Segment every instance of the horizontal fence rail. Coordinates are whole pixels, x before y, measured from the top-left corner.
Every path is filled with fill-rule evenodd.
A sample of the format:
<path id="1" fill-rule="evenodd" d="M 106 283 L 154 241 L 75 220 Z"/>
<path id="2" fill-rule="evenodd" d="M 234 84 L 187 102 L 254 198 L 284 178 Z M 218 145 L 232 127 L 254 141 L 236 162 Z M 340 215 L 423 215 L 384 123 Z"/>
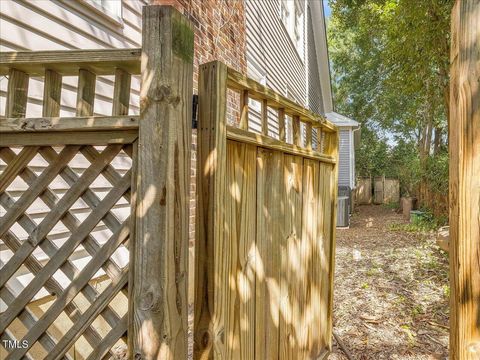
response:
<path id="1" fill-rule="evenodd" d="M 140 63 L 141 49 L 101 49 L 97 50 L 74 50 L 42 51 L 6 52 L 0 53 L 0 75 L 10 75 L 12 69 L 22 72 L 31 76 L 44 76 L 45 72 L 49 70 L 63 76 L 77 75 L 80 69 L 88 70 L 97 75 L 114 75 L 117 69 L 122 69 L 130 74 L 135 75 L 140 74 Z"/>
<path id="2" fill-rule="evenodd" d="M 197 208 L 196 213 L 194 358 L 229 359 L 321 359 L 326 357 L 331 349 L 333 276 L 335 237 L 338 146 L 338 131 L 332 124 L 280 95 L 218 62 L 212 62 L 200 66 L 199 86 Z M 238 126 L 227 125 L 227 99 L 228 95 L 238 100 L 240 111 Z M 254 115 L 250 108 L 252 101 L 260 102 L 260 131 L 254 131 L 251 121 Z M 271 126 L 279 127 L 278 136 L 271 135 Z M 287 134 L 291 134 L 292 143 L 288 141 Z"/>

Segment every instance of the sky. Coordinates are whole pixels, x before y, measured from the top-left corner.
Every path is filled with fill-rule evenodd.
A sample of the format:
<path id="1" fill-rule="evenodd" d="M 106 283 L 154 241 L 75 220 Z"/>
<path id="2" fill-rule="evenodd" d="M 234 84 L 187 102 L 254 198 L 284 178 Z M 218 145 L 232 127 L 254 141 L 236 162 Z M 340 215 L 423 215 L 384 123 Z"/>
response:
<path id="1" fill-rule="evenodd" d="M 328 0 L 322 0 L 323 2 L 324 9 L 325 15 L 326 18 L 330 17 L 331 14 L 331 10 L 329 5 Z"/>

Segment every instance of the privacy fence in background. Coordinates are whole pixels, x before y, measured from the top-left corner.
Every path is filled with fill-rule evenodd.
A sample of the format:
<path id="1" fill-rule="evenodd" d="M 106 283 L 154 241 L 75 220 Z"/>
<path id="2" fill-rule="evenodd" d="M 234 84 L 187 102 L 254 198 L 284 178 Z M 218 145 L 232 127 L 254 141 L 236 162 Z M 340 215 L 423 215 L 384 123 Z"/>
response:
<path id="1" fill-rule="evenodd" d="M 356 194 L 356 201 L 358 205 L 372 204 L 372 178 L 370 177 L 362 177 L 357 179 Z"/>
<path id="2" fill-rule="evenodd" d="M 331 347 L 333 271 L 334 255 L 338 131 L 334 126 L 276 93 L 217 61 L 200 66 L 199 93 L 198 151 L 198 178 L 197 235 L 195 247 L 195 301 L 194 358 L 233 359 L 272 359 L 323 358 Z M 226 122 L 226 106 L 227 90 L 240 93 L 241 118 L 239 127 L 228 126 Z M 248 101 L 250 97 L 262 103 L 262 133 L 249 132 Z M 279 139 L 268 137 L 268 114 L 271 110 L 278 114 Z M 286 142 L 286 117 L 291 119 L 292 144 Z"/>
<path id="3" fill-rule="evenodd" d="M 162 359 L 187 358 L 187 297 L 188 203 L 191 124 L 193 33 L 187 21 L 171 7 L 149 6 L 143 9 L 143 49 L 2 53 L 0 57 L 0 74 L 8 77 L 5 116 L 0 119 L 0 217 L 1 256 L 0 297 L 1 301 L 0 330 L 5 359 L 19 359 L 25 356 L 32 359 L 96 359 L 125 356 L 129 345 L 131 357 L 159 354 Z M 112 116 L 93 116 L 97 75 L 115 75 Z M 42 118 L 25 118 L 29 80 L 42 76 L 44 83 Z M 60 117 L 63 76 L 78 76 L 76 117 Z M 136 74 L 142 75 L 140 117 L 129 115 L 130 77 Z"/>

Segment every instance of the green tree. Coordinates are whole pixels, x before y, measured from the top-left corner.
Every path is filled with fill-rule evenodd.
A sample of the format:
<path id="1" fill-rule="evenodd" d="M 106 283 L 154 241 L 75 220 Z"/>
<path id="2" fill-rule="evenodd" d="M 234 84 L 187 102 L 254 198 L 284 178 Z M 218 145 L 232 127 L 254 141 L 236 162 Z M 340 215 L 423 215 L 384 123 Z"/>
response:
<path id="1" fill-rule="evenodd" d="M 381 169 L 377 163 L 389 158 L 389 164 L 384 173 L 398 171 L 397 176 L 404 175 L 410 160 L 413 169 L 410 173 L 418 178 L 407 184 L 409 188 L 417 181 L 424 179 L 430 157 L 435 158 L 446 149 L 449 100 L 449 68 L 450 14 L 454 0 L 329 0 L 332 12 L 328 27 L 329 51 L 332 67 L 333 88 L 336 110 L 362 122 L 362 145 L 356 155 L 359 174 L 369 171 L 372 176 Z M 372 159 L 375 148 L 380 159 Z M 397 165 L 392 166 L 393 156 Z M 376 132 L 375 137 L 369 132 Z"/>

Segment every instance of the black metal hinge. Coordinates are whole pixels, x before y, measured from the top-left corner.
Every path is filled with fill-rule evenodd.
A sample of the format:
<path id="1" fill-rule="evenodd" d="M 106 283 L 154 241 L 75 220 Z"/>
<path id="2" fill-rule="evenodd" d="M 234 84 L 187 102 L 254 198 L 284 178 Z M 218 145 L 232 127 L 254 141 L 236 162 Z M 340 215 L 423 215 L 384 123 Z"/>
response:
<path id="1" fill-rule="evenodd" d="M 198 117 L 197 119 L 198 113 L 198 95 L 196 94 L 193 95 L 192 108 L 192 129 L 197 129 L 198 123 Z"/>

